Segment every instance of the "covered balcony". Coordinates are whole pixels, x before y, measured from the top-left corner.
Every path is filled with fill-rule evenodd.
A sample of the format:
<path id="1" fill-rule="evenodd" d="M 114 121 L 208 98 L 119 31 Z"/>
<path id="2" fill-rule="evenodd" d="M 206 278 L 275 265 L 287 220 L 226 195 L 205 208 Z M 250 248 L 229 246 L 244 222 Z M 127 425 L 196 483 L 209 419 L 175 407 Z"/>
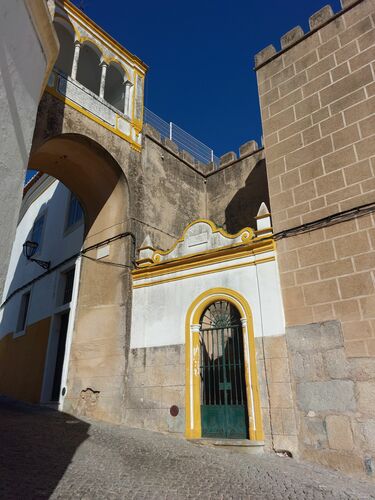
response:
<path id="1" fill-rule="evenodd" d="M 60 45 L 60 52 L 48 84 L 50 91 L 64 97 L 82 109 L 90 113 L 126 136 L 130 136 L 132 140 L 136 140 L 132 126 L 133 104 L 133 84 L 130 80 L 126 70 L 120 61 L 105 57 L 99 46 L 91 39 L 83 39 L 79 40 L 73 27 L 66 19 L 58 18 L 54 22 Z"/>

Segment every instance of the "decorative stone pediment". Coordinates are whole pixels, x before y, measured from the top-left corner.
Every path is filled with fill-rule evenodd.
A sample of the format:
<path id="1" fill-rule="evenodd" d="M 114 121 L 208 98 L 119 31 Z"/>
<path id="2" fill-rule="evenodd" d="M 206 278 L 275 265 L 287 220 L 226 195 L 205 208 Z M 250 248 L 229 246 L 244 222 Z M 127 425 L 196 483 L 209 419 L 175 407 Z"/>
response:
<path id="1" fill-rule="evenodd" d="M 200 253 L 204 253 L 229 247 L 241 245 L 250 242 L 254 237 L 254 232 L 251 228 L 247 227 L 232 236 L 223 229 L 218 227 L 211 221 L 201 219 L 190 224 L 186 227 L 182 235 L 171 249 L 165 251 L 159 250 L 155 250 L 152 257 L 153 263 L 160 263 Z"/>

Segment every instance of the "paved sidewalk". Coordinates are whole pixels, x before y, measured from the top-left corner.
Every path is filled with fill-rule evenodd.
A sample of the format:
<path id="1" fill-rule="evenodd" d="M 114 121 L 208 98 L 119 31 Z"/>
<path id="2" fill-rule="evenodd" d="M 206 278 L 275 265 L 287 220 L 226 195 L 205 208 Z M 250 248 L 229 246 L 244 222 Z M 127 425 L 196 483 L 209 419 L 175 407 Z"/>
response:
<path id="1" fill-rule="evenodd" d="M 0 499 L 41 499 L 45 498 L 62 499 L 183 499 L 187 498 L 212 499 L 320 499 L 375 499 L 375 485 L 365 482 L 360 482 L 316 466 L 300 464 L 291 459 L 267 455 L 250 456 L 194 445 L 180 438 L 130 428 L 80 420 L 65 414 L 13 402 L 0 398 Z"/>

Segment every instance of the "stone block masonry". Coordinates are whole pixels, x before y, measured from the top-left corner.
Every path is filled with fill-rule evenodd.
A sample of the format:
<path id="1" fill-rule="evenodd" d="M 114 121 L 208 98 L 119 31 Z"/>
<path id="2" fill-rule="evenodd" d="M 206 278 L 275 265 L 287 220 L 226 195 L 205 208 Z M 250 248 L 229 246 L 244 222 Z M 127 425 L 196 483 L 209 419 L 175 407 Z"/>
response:
<path id="1" fill-rule="evenodd" d="M 126 379 L 125 406 L 123 421 L 129 426 L 182 434 L 185 430 L 185 346 L 181 345 L 174 346 L 154 347 L 130 350 L 128 367 Z M 178 407 L 178 415 L 171 415 L 171 406 Z"/>
<path id="2" fill-rule="evenodd" d="M 311 32 L 304 36 L 298 28 L 282 38 L 283 50 L 257 70 L 273 224 L 276 233 L 361 206 L 375 202 L 375 83 L 374 79 L 375 51 L 375 3 L 371 0 L 358 2 L 342 5 L 347 8 L 334 17 L 331 8 L 324 8 L 310 18 Z M 374 301 L 374 278 L 372 274 L 375 258 L 374 215 L 367 216 L 278 242 L 279 261 L 287 324 L 291 325 L 336 319 L 342 320 L 346 350 L 349 356 L 375 356 L 375 322 L 368 305 Z M 284 41 L 292 36 L 294 42 L 289 45 Z"/>
<path id="3" fill-rule="evenodd" d="M 346 357 L 343 337 L 339 321 L 328 321 L 297 327 L 288 327 L 286 334 L 292 383 L 299 424 L 298 436 L 300 456 L 351 473 L 364 474 L 366 458 L 374 456 L 375 450 L 374 430 L 375 359 L 364 360 Z"/>
<path id="4" fill-rule="evenodd" d="M 342 10 L 335 15 L 328 5 L 310 17 L 310 33 L 304 34 L 299 26 L 281 37 L 281 50 L 278 54 L 273 46 L 269 46 L 256 56 L 257 73 L 271 209 L 277 242 L 278 259 L 287 329 L 287 343 L 297 420 L 299 456 L 350 472 L 367 473 L 375 456 L 374 396 L 375 332 L 375 76 L 375 0 L 342 1 Z M 367 207 L 360 217 L 358 207 Z"/>

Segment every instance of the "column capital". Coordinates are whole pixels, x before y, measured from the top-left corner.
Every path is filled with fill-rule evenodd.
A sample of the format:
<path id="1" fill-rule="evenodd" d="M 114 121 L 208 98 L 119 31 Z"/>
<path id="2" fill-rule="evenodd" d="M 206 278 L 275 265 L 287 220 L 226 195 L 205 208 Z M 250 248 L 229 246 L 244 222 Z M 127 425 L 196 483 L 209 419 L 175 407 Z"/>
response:
<path id="1" fill-rule="evenodd" d="M 127 79 L 123 81 L 123 85 L 124 85 L 129 88 L 133 86 L 133 83 L 129 80 Z"/>
<path id="2" fill-rule="evenodd" d="M 81 47 L 81 43 L 80 40 L 76 39 L 74 42 L 74 46 L 77 47 Z"/>
<path id="3" fill-rule="evenodd" d="M 243 327 L 246 327 L 247 325 L 247 318 L 241 318 L 241 323 Z"/>
<path id="4" fill-rule="evenodd" d="M 99 66 L 103 67 L 104 66 L 108 67 L 108 64 L 106 60 L 102 57 L 100 60 Z"/>
<path id="5" fill-rule="evenodd" d="M 199 333 L 200 331 L 201 325 L 199 324 L 191 324 L 190 327 L 192 332 L 195 333 Z"/>

